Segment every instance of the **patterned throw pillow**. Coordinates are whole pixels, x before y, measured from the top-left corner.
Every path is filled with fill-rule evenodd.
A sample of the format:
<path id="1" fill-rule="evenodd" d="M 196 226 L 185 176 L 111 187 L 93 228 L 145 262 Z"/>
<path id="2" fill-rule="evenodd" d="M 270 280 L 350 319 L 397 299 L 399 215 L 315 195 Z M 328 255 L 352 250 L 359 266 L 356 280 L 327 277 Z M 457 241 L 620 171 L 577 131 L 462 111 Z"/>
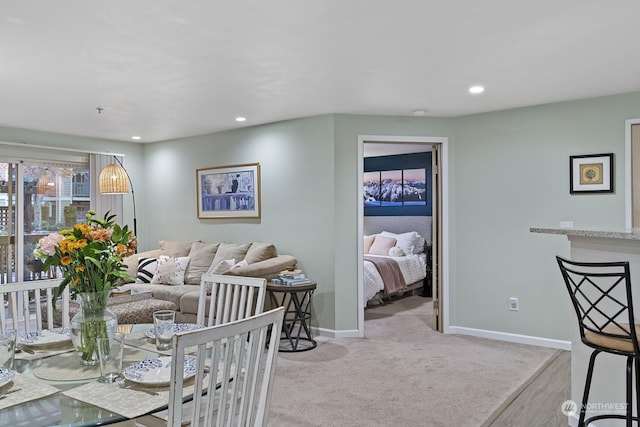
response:
<path id="1" fill-rule="evenodd" d="M 137 274 L 136 278 L 138 282 L 143 283 L 150 283 L 155 273 L 158 259 L 156 258 L 140 258 L 138 261 L 138 265 Z"/>
<path id="2" fill-rule="evenodd" d="M 189 261 L 189 257 L 180 257 L 176 258 L 162 255 L 158 258 L 156 270 L 150 283 L 153 284 L 182 285 L 184 284 L 184 278 L 187 266 Z"/>

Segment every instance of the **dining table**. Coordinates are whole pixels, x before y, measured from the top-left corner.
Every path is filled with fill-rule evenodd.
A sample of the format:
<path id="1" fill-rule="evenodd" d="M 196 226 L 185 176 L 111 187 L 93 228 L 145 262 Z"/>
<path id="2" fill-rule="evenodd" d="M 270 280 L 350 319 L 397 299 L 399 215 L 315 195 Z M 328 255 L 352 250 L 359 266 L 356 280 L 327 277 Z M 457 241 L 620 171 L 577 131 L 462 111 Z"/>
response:
<path id="1" fill-rule="evenodd" d="M 131 420 L 161 411 L 166 411 L 169 399 L 169 383 L 149 384 L 126 380 L 112 383 L 97 382 L 100 375 L 99 366 L 84 366 L 70 341 L 54 342 L 47 345 L 21 345 L 19 340 L 17 348 L 23 348 L 15 356 L 12 379 L 0 387 L 0 426 L 24 427 L 55 426 L 91 426 L 106 425 Z M 152 338 L 153 325 L 149 324 L 119 325 L 118 330 L 125 333 L 125 344 L 123 358 L 123 370 L 145 360 L 170 358 L 172 350 L 158 351 Z M 185 383 L 185 395 L 193 392 L 193 384 Z"/>

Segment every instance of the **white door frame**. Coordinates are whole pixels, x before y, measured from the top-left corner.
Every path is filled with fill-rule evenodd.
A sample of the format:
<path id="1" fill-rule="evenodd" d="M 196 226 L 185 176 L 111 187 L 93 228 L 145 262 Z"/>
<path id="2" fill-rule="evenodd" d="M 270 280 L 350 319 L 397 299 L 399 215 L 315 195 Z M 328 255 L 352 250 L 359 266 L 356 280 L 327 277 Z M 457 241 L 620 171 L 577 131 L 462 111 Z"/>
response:
<path id="1" fill-rule="evenodd" d="M 439 172 L 442 180 L 442 235 L 443 259 L 439 260 L 442 270 L 442 279 L 441 290 L 443 299 L 442 304 L 444 311 L 442 318 L 444 334 L 449 332 L 449 274 L 449 263 L 448 190 L 448 137 L 389 136 L 385 135 L 359 135 L 357 149 L 358 171 L 357 176 L 358 194 L 357 201 L 358 223 L 358 240 L 357 244 L 358 252 L 357 275 L 358 287 L 357 306 L 358 314 L 358 337 L 364 337 L 364 314 L 363 269 L 363 243 L 364 233 L 363 229 L 364 207 L 363 201 L 364 147 L 364 142 L 412 143 L 433 144 L 440 144 L 442 148 L 442 164 Z"/>

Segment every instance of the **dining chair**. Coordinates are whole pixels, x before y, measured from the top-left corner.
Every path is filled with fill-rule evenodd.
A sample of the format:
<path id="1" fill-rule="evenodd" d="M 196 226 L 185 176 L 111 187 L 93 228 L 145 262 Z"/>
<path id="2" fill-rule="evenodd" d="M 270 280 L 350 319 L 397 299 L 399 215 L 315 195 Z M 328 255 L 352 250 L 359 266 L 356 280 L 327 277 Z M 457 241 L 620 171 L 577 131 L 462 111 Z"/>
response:
<path id="1" fill-rule="evenodd" d="M 5 333 L 8 327 L 18 330 L 20 335 L 22 331 L 26 334 L 31 332 L 53 327 L 57 323 L 53 311 L 54 295 L 55 289 L 60 285 L 60 280 L 37 280 L 33 281 L 7 284 L 0 285 L 0 302 L 3 308 L 0 312 L 0 332 Z M 61 296 L 61 317 L 59 326 L 68 328 L 70 324 L 69 313 L 69 288 L 66 287 Z"/>
<path id="2" fill-rule="evenodd" d="M 579 427 L 585 426 L 594 421 L 605 419 L 626 419 L 626 425 L 631 426 L 633 421 L 638 422 L 638 416 L 633 416 L 633 404 L 632 399 L 634 378 L 636 391 L 636 411 L 640 406 L 640 344 L 638 340 L 640 325 L 635 323 L 633 305 L 629 261 L 611 262 L 581 262 L 569 260 L 558 256 L 556 258 L 577 317 L 581 341 L 592 350 L 588 366 L 578 422 Z M 603 352 L 613 355 L 624 356 L 626 360 L 626 406 L 625 413 L 601 413 L 586 419 L 586 413 L 596 357 Z M 605 375 L 613 375 L 610 371 Z"/>
<path id="3" fill-rule="evenodd" d="M 281 330 L 285 308 L 280 307 L 270 311 L 227 323 L 175 334 L 172 344 L 172 361 L 167 426 L 176 426 L 189 425 L 194 426 L 266 426 L 269 412 L 271 392 L 277 359 L 279 334 L 270 332 Z M 186 383 L 183 374 L 186 357 L 195 357 L 196 372 L 194 378 L 189 380 L 199 392 L 194 392 L 192 401 L 187 405 L 182 405 L 185 398 L 183 387 Z M 195 345 L 198 351 L 193 352 Z"/>
<path id="4" fill-rule="evenodd" d="M 266 292 L 266 279 L 261 278 L 221 275 L 208 275 L 204 274 L 201 280 L 196 323 L 200 325 L 209 326 L 217 325 L 246 318 L 263 312 Z"/>

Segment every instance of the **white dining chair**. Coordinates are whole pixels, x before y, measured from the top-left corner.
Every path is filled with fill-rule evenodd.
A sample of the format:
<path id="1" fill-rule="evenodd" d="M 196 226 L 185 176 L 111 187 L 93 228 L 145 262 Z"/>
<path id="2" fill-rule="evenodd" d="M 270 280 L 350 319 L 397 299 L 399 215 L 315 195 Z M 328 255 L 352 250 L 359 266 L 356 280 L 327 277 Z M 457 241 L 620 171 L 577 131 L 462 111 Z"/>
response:
<path id="1" fill-rule="evenodd" d="M 45 328 L 51 328 L 58 325 L 66 328 L 70 327 L 69 310 L 69 289 L 67 286 L 60 297 L 60 312 L 61 316 L 59 322 L 55 322 L 56 318 L 53 312 L 54 292 L 62 280 L 37 280 L 27 282 L 4 284 L 0 285 L 0 302 L 2 308 L 0 312 L 0 332 L 4 334 L 7 328 L 16 329 L 19 334 L 27 334 L 33 331 L 39 331 Z"/>
<path id="2" fill-rule="evenodd" d="M 269 412 L 271 392 L 277 359 L 279 334 L 270 332 L 281 330 L 285 308 L 280 307 L 273 310 L 237 321 L 176 334 L 172 342 L 172 361 L 167 426 L 174 426 L 266 426 Z M 184 399 L 190 397 L 184 395 L 184 369 L 186 357 L 195 357 L 196 372 L 194 378 L 188 381 L 194 385 L 193 390 L 200 390 L 203 392 L 194 392 L 192 400 L 183 406 Z M 196 346 L 198 351 L 192 352 Z"/>
<path id="3" fill-rule="evenodd" d="M 196 323 L 200 325 L 209 326 L 217 325 L 246 318 L 263 312 L 266 292 L 266 279 L 261 278 L 221 275 L 208 275 L 204 274 L 201 280 Z"/>

